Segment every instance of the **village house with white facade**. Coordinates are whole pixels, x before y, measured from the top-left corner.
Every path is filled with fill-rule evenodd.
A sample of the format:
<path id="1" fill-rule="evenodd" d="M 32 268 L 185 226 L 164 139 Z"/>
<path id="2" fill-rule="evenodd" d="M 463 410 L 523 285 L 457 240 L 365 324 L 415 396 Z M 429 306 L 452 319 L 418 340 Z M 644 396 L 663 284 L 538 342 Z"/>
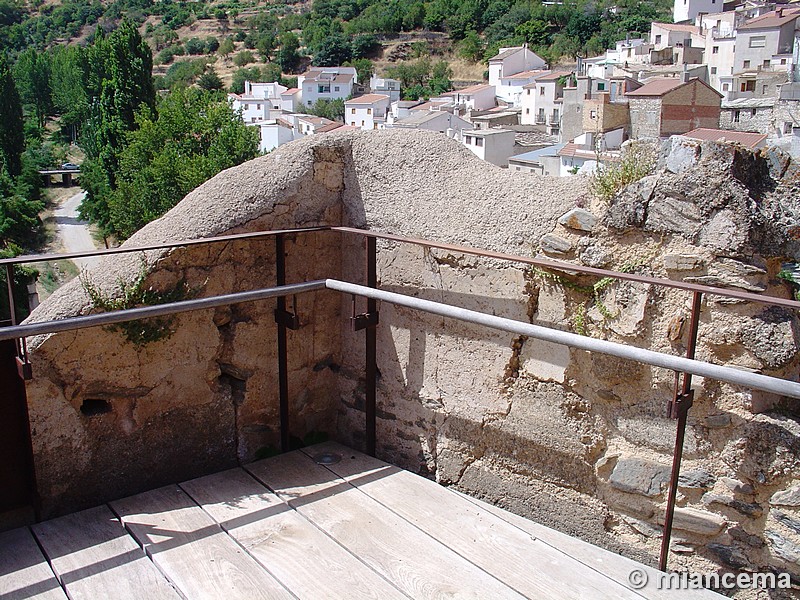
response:
<path id="1" fill-rule="evenodd" d="M 469 84 L 429 99 L 403 99 L 400 81 L 376 75 L 361 84 L 354 67 L 311 67 L 298 78 L 297 88 L 288 89 L 276 83 L 246 82 L 243 94 L 228 94 L 232 108 L 240 112 L 245 123 L 260 128 L 262 153 L 298 138 L 349 128 L 372 130 L 396 127 L 426 129 L 454 138 L 479 157 L 498 166 L 556 176 L 590 173 L 601 165 L 618 161 L 626 140 L 692 134 L 700 139 L 726 140 L 752 147 L 777 146 L 800 157 L 800 5 L 749 1 L 736 6 L 717 0 L 674 0 L 674 23 L 652 23 L 648 37 L 627 37 L 599 56 L 578 59 L 574 69 L 550 69 L 544 60 L 525 45 L 501 48 L 488 62 L 488 81 Z M 345 114 L 341 122 L 305 114 L 320 100 L 342 100 Z"/>

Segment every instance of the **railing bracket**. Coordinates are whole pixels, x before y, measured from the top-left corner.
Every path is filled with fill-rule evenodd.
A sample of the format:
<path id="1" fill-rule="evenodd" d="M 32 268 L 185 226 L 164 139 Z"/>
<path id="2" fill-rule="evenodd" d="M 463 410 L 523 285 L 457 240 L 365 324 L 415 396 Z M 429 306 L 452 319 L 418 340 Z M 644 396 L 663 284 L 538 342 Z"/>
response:
<path id="1" fill-rule="evenodd" d="M 685 414 L 693 405 L 694 394 L 694 390 L 691 389 L 684 393 L 677 394 L 674 399 L 668 402 L 667 412 L 669 418 L 676 419 L 680 418 L 681 414 Z"/>
<path id="2" fill-rule="evenodd" d="M 368 327 L 373 327 L 378 325 L 379 321 L 379 311 L 369 312 L 356 315 L 350 318 L 353 331 L 359 331 Z"/>
<path id="3" fill-rule="evenodd" d="M 23 359 L 18 356 L 16 358 L 16 365 L 18 374 L 20 378 L 26 381 L 32 380 L 32 364 L 25 359 Z"/>
<path id="4" fill-rule="evenodd" d="M 274 314 L 276 324 L 282 325 L 291 330 L 298 330 L 300 327 L 300 321 L 298 315 L 284 309 L 275 309 Z"/>

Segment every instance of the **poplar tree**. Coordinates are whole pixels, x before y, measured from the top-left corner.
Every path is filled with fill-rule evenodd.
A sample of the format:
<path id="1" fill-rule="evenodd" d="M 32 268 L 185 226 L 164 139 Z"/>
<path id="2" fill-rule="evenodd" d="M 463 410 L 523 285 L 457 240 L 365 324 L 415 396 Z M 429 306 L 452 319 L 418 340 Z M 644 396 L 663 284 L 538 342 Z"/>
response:
<path id="1" fill-rule="evenodd" d="M 25 147 L 22 106 L 12 73 L 5 54 L 0 54 L 0 173 L 4 170 L 12 177 L 17 177 L 21 172 L 21 156 Z"/>

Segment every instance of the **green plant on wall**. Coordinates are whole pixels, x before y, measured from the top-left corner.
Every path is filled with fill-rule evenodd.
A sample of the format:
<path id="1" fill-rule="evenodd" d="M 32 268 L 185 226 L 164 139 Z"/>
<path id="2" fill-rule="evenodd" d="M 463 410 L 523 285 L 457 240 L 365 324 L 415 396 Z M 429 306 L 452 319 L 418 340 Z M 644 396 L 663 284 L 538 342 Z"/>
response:
<path id="1" fill-rule="evenodd" d="M 194 297 L 199 291 L 188 286 L 185 281 L 181 281 L 173 288 L 163 291 L 146 288 L 147 266 L 146 260 L 142 256 L 140 269 L 135 279 L 129 283 L 118 278 L 117 285 L 118 293 L 113 296 L 104 294 L 92 280 L 86 271 L 81 272 L 80 277 L 81 284 L 88 295 L 93 307 L 107 312 L 176 302 Z M 104 327 L 105 330 L 119 332 L 139 349 L 149 343 L 167 339 L 174 333 L 174 316 L 143 319 L 114 324 Z"/>
<path id="2" fill-rule="evenodd" d="M 604 277 L 589 285 L 582 285 L 570 280 L 567 276 L 557 273 L 534 267 L 533 272 L 541 279 L 571 290 L 587 298 L 576 305 L 571 317 L 573 331 L 581 335 L 588 336 L 587 324 L 588 310 L 591 302 L 595 306 L 602 317 L 603 322 L 614 319 L 618 316 L 618 312 L 612 311 L 602 300 L 602 293 L 618 280 L 613 277 Z M 645 264 L 650 258 L 644 258 L 637 261 L 623 264 L 617 271 L 623 273 L 631 273 Z"/>
<path id="3" fill-rule="evenodd" d="M 598 162 L 598 166 L 590 181 L 590 189 L 597 198 L 607 203 L 611 201 L 622 188 L 652 173 L 656 163 L 655 153 L 653 149 L 640 143 L 633 142 L 624 152 L 620 162 L 612 164 L 602 164 Z"/>
<path id="4" fill-rule="evenodd" d="M 796 263 L 783 263 L 781 271 L 777 274 L 778 278 L 785 280 L 792 286 L 792 294 L 794 299 L 800 301 L 800 264 Z"/>

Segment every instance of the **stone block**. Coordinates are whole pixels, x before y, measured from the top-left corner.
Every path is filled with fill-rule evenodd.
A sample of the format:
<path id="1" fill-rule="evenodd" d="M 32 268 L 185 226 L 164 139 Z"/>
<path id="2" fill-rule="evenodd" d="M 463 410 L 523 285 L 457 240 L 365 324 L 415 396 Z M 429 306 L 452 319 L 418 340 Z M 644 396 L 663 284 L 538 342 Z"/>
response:
<path id="1" fill-rule="evenodd" d="M 749 517 L 756 518 L 760 517 L 763 513 L 763 508 L 756 503 L 749 503 L 738 500 L 732 497 L 719 494 L 708 493 L 703 496 L 702 500 L 703 504 L 710 506 L 717 504 L 729 507 Z"/>
<path id="2" fill-rule="evenodd" d="M 685 172 L 694 166 L 697 162 L 700 153 L 698 144 L 695 140 L 691 140 L 682 137 L 674 136 L 667 142 L 670 144 L 668 153 L 664 160 L 664 165 L 667 170 L 673 173 L 678 174 Z"/>
<path id="3" fill-rule="evenodd" d="M 566 346 L 533 338 L 529 338 L 525 343 L 521 352 L 522 372 L 542 381 L 551 381 L 563 383 L 565 379 L 565 373 L 570 361 L 570 348 Z"/>
<path id="4" fill-rule="evenodd" d="M 554 234 L 546 234 L 540 238 L 540 248 L 543 252 L 551 254 L 565 254 L 573 250 L 573 244 L 568 240 Z"/>
<path id="5" fill-rule="evenodd" d="M 723 517 L 715 513 L 698 509 L 677 507 L 674 514 L 673 527 L 679 530 L 692 533 L 703 536 L 713 536 L 719 534 L 724 528 L 727 522 Z M 663 524 L 663 515 L 659 517 L 659 524 Z"/>
<path id="6" fill-rule="evenodd" d="M 799 519 L 780 510 L 774 509 L 770 511 L 770 515 L 783 525 L 790 529 L 796 534 L 800 535 L 800 519 Z"/>
<path id="7" fill-rule="evenodd" d="M 669 481 L 670 471 L 669 467 L 655 462 L 630 456 L 619 458 L 609 479 L 609 483 L 618 490 L 650 497 L 658 496 L 662 491 Z"/>
<path id="8" fill-rule="evenodd" d="M 713 429 L 720 429 L 728 427 L 732 424 L 732 419 L 730 415 L 726 413 L 724 414 L 712 415 L 708 416 L 703 420 L 703 424 L 707 427 Z"/>
<path id="9" fill-rule="evenodd" d="M 780 532 L 771 528 L 767 528 L 764 533 L 769 547 L 772 553 L 776 556 L 785 561 L 796 565 L 800 565 L 800 546 L 790 540 Z"/>
<path id="10" fill-rule="evenodd" d="M 559 218 L 558 222 L 562 225 L 571 229 L 589 232 L 591 231 L 598 221 L 598 217 L 586 210 L 581 208 L 574 208 L 563 215 Z"/>
<path id="11" fill-rule="evenodd" d="M 704 261 L 701 256 L 693 254 L 676 254 L 667 254 L 663 256 L 664 267 L 666 270 L 679 271 L 688 271 L 700 268 L 704 265 Z"/>
<path id="12" fill-rule="evenodd" d="M 770 506 L 800 507 L 800 485 L 795 485 L 785 490 L 779 491 L 773 494 L 769 501 Z"/>
<path id="13" fill-rule="evenodd" d="M 750 495 L 754 493 L 754 489 L 752 485 L 743 482 L 739 480 L 727 477 L 721 477 L 720 481 L 727 489 L 736 494 Z"/>
<path id="14" fill-rule="evenodd" d="M 709 543 L 706 547 L 718 557 L 725 564 L 735 569 L 741 569 L 748 566 L 749 562 L 742 551 L 735 546 L 715 543 Z"/>
<path id="15" fill-rule="evenodd" d="M 679 475 L 679 487 L 692 488 L 709 489 L 714 485 L 715 481 L 714 475 L 703 469 L 697 469 L 693 470 L 686 470 Z"/>

